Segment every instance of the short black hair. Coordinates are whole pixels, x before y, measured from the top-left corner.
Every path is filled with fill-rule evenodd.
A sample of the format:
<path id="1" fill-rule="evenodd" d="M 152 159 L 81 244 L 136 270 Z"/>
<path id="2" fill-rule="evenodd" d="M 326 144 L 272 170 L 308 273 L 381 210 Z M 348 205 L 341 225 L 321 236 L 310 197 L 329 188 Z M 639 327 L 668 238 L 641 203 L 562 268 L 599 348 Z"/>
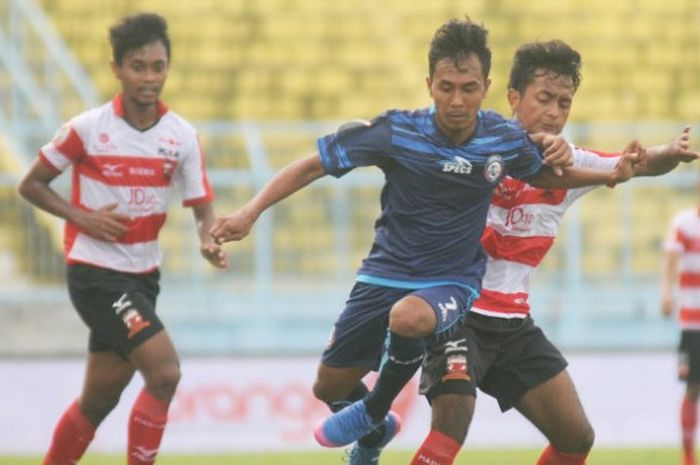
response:
<path id="1" fill-rule="evenodd" d="M 463 20 L 453 19 L 443 24 L 435 33 L 431 43 L 428 57 L 429 63 L 429 77 L 433 76 L 438 61 L 447 58 L 451 58 L 457 64 L 472 52 L 477 55 L 481 63 L 484 77 L 488 78 L 491 66 L 491 52 L 487 45 L 487 38 L 488 32 L 483 25 L 476 24 L 467 17 Z"/>
<path id="2" fill-rule="evenodd" d="M 133 15 L 124 17 L 116 24 L 109 29 L 110 42 L 112 47 L 113 58 L 120 66 L 125 55 L 129 50 L 140 48 L 153 42 L 161 41 L 165 48 L 169 62 L 171 54 L 170 45 L 170 40 L 167 33 L 167 22 L 163 17 L 155 13 L 138 13 Z"/>
<path id="3" fill-rule="evenodd" d="M 553 40 L 545 42 L 536 41 L 522 45 L 516 50 L 509 78 L 508 88 L 524 93 L 528 85 L 534 81 L 538 70 L 550 71 L 561 76 L 569 76 L 572 80 L 575 92 L 579 86 L 582 78 L 581 73 L 581 57 L 579 53 L 566 43 L 560 40 Z"/>

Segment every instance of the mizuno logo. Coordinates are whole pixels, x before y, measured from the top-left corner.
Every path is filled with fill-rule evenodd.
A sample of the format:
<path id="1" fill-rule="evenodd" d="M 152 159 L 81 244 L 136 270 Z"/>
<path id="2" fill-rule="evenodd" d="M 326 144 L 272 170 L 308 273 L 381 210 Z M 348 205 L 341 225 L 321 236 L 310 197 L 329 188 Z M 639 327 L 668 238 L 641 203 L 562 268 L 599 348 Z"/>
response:
<path id="1" fill-rule="evenodd" d="M 443 162 L 443 167 L 442 171 L 447 173 L 466 174 L 470 174 L 473 168 L 472 163 L 465 159 L 459 156 L 455 156 L 453 161 L 447 161 Z"/>
<path id="2" fill-rule="evenodd" d="M 103 168 L 102 172 L 103 176 L 108 177 L 120 177 L 124 175 L 118 170 L 124 165 L 122 164 L 102 164 Z"/>
<path id="3" fill-rule="evenodd" d="M 132 301 L 128 300 L 128 296 L 125 292 L 117 301 L 112 304 L 113 308 L 115 308 L 115 313 L 118 314 L 122 312 L 124 310 L 132 306 Z"/>
<path id="4" fill-rule="evenodd" d="M 463 339 L 449 341 L 445 342 L 444 347 L 444 354 L 448 354 L 456 352 L 463 352 L 467 350 L 466 339 L 462 338 Z"/>

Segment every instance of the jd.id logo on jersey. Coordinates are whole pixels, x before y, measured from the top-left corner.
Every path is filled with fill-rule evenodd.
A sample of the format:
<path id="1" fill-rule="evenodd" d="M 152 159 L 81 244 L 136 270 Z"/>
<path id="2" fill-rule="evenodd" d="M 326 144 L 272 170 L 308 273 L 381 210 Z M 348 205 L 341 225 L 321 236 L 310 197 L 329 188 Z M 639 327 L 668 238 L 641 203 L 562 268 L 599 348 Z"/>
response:
<path id="1" fill-rule="evenodd" d="M 466 174 L 471 174 L 473 167 L 471 162 L 459 156 L 455 156 L 453 161 L 447 161 L 443 162 L 443 167 L 442 171 L 447 173 Z"/>

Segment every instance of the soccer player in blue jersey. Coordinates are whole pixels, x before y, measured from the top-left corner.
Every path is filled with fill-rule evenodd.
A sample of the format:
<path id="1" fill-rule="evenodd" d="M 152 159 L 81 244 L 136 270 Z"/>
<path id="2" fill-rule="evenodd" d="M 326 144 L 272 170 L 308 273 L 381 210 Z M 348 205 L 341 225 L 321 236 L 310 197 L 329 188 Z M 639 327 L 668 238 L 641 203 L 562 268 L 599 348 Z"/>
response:
<path id="1" fill-rule="evenodd" d="M 343 176 L 356 167 L 374 165 L 383 171 L 386 181 L 381 193 L 381 214 L 375 225 L 375 240 L 357 275 L 355 285 L 335 325 L 333 336 L 323 355 L 313 392 L 335 412 L 314 430 L 316 439 L 324 446 L 339 447 L 359 440 L 350 458 L 350 464 L 369 463 L 400 428 L 400 418 L 390 410 L 391 403 L 420 366 L 428 339 L 444 339 L 457 327 L 478 294 L 486 260 L 480 244 L 492 191 L 503 176 L 510 175 L 544 187 L 568 187 L 621 181 L 615 172 L 565 168 L 563 177 L 556 176 L 550 166 L 568 164 L 571 156 L 569 145 L 561 137 L 542 134 L 533 137 L 544 149 L 544 154 L 517 124 L 509 122 L 498 114 L 479 109 L 489 87 L 490 51 L 486 43 L 487 30 L 467 19 L 449 21 L 438 29 L 431 44 L 427 85 L 434 104 L 431 108 L 408 111 L 391 110 L 369 122 L 319 138 L 318 152 L 287 165 L 260 192 L 235 213 L 217 219 L 211 233 L 218 244 L 245 238 L 262 211 L 324 175 Z M 379 366 L 388 329 L 390 342 L 375 387 L 369 393 L 361 378 Z"/>

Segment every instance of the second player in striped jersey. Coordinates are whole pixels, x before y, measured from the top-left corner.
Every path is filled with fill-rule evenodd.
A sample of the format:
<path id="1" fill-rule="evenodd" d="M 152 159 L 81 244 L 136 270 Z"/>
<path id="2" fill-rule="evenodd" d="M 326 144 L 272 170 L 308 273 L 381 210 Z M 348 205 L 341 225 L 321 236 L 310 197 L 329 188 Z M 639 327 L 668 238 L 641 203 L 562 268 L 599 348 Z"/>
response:
<path id="1" fill-rule="evenodd" d="M 528 302 L 530 277 L 553 244 L 562 216 L 570 205 L 593 188 L 557 189 L 541 189 L 512 178 L 504 178 L 492 198 L 482 242 L 488 261 L 480 295 L 464 323 L 448 343 L 431 346 L 423 368 L 421 390 L 431 402 L 433 413 L 432 430 L 410 464 L 450 465 L 466 437 L 474 409 L 477 388 L 496 398 L 504 411 L 514 407 L 538 428 L 550 442 L 539 458 L 537 465 L 583 465 L 593 443 L 594 435 L 566 368 L 566 360 L 534 323 L 530 315 Z M 561 41 L 525 44 L 516 52 L 509 83 L 508 99 L 515 116 L 525 130 L 559 134 L 564 128 L 580 78 L 580 54 Z M 671 144 L 648 149 L 646 159 L 635 167 L 635 176 L 664 174 L 681 163 L 698 159 L 698 154 L 689 150 L 689 128 L 685 128 Z M 613 169 L 621 158 L 573 147 L 574 165 Z"/>

